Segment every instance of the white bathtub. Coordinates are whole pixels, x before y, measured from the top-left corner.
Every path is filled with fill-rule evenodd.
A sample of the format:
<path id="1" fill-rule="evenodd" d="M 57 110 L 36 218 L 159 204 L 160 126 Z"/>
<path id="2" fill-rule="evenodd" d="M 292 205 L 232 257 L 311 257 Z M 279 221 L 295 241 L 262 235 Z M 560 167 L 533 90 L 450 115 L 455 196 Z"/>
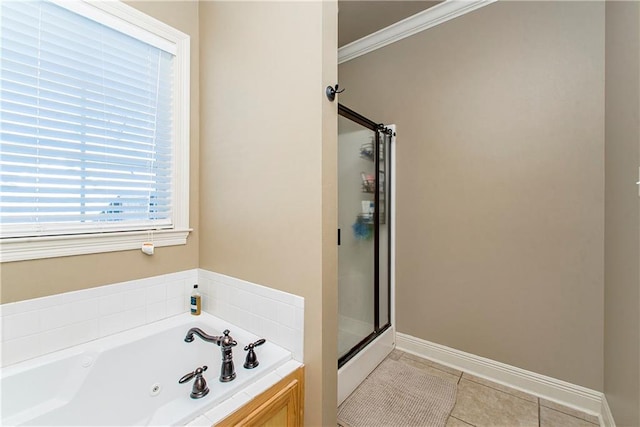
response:
<path id="1" fill-rule="evenodd" d="M 244 346 L 260 338 L 206 313 L 196 317 L 186 314 L 174 317 L 4 368 L 0 378 L 1 425 L 65 425 L 183 425 L 268 374 L 291 359 L 291 353 L 269 342 L 255 349 L 260 363 L 256 369 L 248 370 L 243 367 L 245 354 Z M 183 339 L 190 327 L 198 327 L 211 335 L 220 335 L 224 329 L 231 329 L 231 336 L 239 343 L 234 349 L 234 360 L 237 376 L 232 382 L 222 383 L 218 380 L 221 364 L 221 350 L 219 346 L 203 341 L 195 335 L 195 342 L 187 343 Z M 190 399 L 193 380 L 179 385 L 179 378 L 203 365 L 209 366 L 204 376 L 210 389 L 209 394 L 202 399 Z"/>

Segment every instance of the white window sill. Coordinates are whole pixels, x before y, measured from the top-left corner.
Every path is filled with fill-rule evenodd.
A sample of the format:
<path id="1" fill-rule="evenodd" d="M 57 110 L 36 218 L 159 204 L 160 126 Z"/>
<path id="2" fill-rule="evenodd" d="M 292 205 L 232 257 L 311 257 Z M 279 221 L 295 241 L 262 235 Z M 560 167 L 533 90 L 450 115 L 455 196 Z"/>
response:
<path id="1" fill-rule="evenodd" d="M 113 233 L 55 236 L 5 239 L 0 242 L 0 262 L 7 262 L 89 254 L 137 249 L 140 250 L 143 242 L 152 241 L 155 247 L 184 245 L 191 229 L 182 229 L 180 230 L 159 230 L 152 233 L 145 231 L 137 231 Z"/>

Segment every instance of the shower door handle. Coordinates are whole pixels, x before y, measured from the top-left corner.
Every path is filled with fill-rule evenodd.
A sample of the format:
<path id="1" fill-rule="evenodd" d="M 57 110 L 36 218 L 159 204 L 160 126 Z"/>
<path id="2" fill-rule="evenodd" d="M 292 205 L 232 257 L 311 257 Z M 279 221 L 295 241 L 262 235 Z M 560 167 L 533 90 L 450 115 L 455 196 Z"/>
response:
<path id="1" fill-rule="evenodd" d="M 342 245 L 341 244 L 341 230 L 339 229 L 338 228 L 337 241 L 338 246 Z"/>

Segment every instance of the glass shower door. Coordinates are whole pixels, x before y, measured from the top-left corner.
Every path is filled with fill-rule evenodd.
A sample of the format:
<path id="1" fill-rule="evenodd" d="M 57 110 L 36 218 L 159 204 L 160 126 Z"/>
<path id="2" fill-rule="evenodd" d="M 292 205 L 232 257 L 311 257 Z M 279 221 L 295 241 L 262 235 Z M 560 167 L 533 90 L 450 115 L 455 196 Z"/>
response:
<path id="1" fill-rule="evenodd" d="M 338 133 L 338 302 L 338 367 L 343 366 L 354 356 L 376 341 L 391 326 L 390 303 L 391 276 L 390 227 L 390 149 L 393 131 L 376 123 L 339 104 Z"/>
<path id="2" fill-rule="evenodd" d="M 375 259 L 375 192 L 376 188 L 375 177 L 376 170 L 375 157 L 376 132 L 339 115 L 338 122 L 339 141 L 338 146 L 338 223 L 339 230 L 338 269 L 339 296 L 338 301 L 338 359 L 342 358 L 370 336 L 375 330 Z"/>

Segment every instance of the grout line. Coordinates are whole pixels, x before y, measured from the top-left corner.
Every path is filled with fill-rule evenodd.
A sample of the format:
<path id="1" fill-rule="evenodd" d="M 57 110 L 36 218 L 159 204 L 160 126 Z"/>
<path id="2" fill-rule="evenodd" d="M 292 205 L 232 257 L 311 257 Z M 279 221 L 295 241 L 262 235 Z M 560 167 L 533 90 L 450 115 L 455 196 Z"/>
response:
<path id="1" fill-rule="evenodd" d="M 435 364 L 426 363 L 414 359 L 408 358 L 406 358 L 408 360 L 423 364 L 431 368 L 436 369 L 447 374 L 455 376 L 457 374 L 454 374 L 438 367 L 438 366 L 433 365 L 438 363 L 437 362 L 433 362 L 428 359 L 420 358 L 423 360 L 428 361 Z M 458 382 L 459 383 L 461 376 L 462 378 L 463 371 L 461 371 L 457 369 L 454 369 L 459 372 L 460 372 Z M 398 360 L 404 358 L 403 354 Z M 455 368 L 450 368 L 453 369 Z"/>
<path id="2" fill-rule="evenodd" d="M 545 407 L 545 408 L 559 412 L 565 415 L 571 416 L 575 418 L 577 418 L 588 423 L 598 426 L 599 424 L 594 423 L 582 417 L 572 414 L 561 409 L 564 405 L 558 404 L 558 407 L 554 408 L 543 404 L 540 402 L 540 406 Z M 577 411 L 580 412 L 585 415 L 591 415 L 576 409 L 573 411 Z"/>
<path id="3" fill-rule="evenodd" d="M 537 402 L 538 400 L 538 427 L 541 427 L 541 409 L 540 400 L 538 397 Z"/>
<path id="4" fill-rule="evenodd" d="M 462 422 L 463 423 L 473 427 L 477 427 L 475 425 L 468 422 L 460 418 L 450 415 L 450 418 L 453 418 L 457 420 Z"/>
<path id="5" fill-rule="evenodd" d="M 502 390 L 480 382 L 475 381 L 471 378 L 465 377 L 465 380 L 472 382 L 476 384 L 484 386 L 492 389 L 509 395 L 520 399 L 530 403 L 534 403 L 534 402 L 512 393 L 508 391 Z M 518 391 L 520 391 L 506 386 L 502 386 L 510 390 Z M 530 395 L 535 398 L 538 403 L 538 407 L 539 405 L 539 400 L 536 396 Z M 524 393 L 526 392 L 521 392 Z"/>
<path id="6" fill-rule="evenodd" d="M 558 412 L 564 415 L 572 417 L 579 420 L 590 424 L 594 426 L 599 426 L 599 425 L 580 417 L 573 414 L 570 414 L 566 412 L 553 408 L 544 405 L 540 405 L 542 408 L 542 406 L 546 408 L 548 410 Z"/>

